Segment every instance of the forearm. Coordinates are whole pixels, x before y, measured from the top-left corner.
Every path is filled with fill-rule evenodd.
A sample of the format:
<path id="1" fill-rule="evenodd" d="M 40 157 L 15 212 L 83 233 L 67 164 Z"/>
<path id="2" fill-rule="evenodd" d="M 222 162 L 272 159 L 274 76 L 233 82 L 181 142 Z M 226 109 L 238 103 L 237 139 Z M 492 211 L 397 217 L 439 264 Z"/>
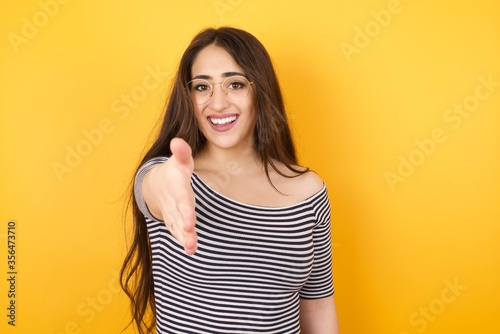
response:
<path id="1" fill-rule="evenodd" d="M 337 313 L 334 299 L 332 295 L 331 297 L 316 299 L 301 299 L 300 306 L 301 334 L 339 334 Z"/>

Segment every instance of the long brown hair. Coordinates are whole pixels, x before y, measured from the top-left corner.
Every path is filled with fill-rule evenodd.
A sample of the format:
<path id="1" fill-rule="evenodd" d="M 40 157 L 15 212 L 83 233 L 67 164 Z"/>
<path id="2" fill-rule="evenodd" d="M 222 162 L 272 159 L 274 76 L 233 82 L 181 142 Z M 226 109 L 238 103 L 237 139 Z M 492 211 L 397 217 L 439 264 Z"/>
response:
<path id="1" fill-rule="evenodd" d="M 297 163 L 296 153 L 284 106 L 283 100 L 277 77 L 270 57 L 263 45 L 251 34 L 243 30 L 227 27 L 222 27 L 217 29 L 209 28 L 196 35 L 182 56 L 177 74 L 174 80 L 170 97 L 167 102 L 165 115 L 158 136 L 141 161 L 140 165 L 155 157 L 171 155 L 169 144 L 174 137 L 182 138 L 191 146 L 194 157 L 203 149 L 206 139 L 198 128 L 191 99 L 186 92 L 186 85 L 191 79 L 191 69 L 196 57 L 201 50 L 210 45 L 215 45 L 224 48 L 242 68 L 248 79 L 254 83 L 255 91 L 255 107 L 257 118 L 254 133 L 254 145 L 259 155 L 270 183 L 269 166 L 281 175 L 286 176 L 276 165 L 274 161 L 281 162 L 297 176 L 308 170 L 294 168 Z M 132 319 L 141 334 L 154 332 L 155 322 L 155 309 L 152 270 L 151 252 L 145 219 L 138 207 L 132 191 L 131 201 L 134 225 L 132 243 L 121 269 L 121 286 L 131 301 Z"/>

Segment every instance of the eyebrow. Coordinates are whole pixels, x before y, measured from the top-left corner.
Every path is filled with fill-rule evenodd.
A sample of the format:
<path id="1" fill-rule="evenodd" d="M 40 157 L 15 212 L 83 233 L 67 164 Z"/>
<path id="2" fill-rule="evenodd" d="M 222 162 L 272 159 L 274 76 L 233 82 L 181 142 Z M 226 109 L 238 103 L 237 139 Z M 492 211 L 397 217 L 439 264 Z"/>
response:
<path id="1" fill-rule="evenodd" d="M 238 72 L 225 72 L 220 75 L 224 78 L 230 77 L 233 76 L 246 76 L 242 73 Z M 209 79 L 213 79 L 213 77 L 208 75 L 198 75 L 194 77 L 193 76 L 192 80 L 197 79 L 203 79 L 207 80 Z"/>

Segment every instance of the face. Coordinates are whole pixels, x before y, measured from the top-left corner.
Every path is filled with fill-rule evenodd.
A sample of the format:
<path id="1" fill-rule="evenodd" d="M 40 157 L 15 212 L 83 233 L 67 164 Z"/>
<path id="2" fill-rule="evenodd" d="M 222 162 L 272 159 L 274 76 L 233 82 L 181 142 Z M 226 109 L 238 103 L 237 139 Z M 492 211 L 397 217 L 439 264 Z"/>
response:
<path id="1" fill-rule="evenodd" d="M 239 149 L 253 146 L 253 134 L 255 125 L 256 115 L 254 108 L 254 91 L 253 84 L 249 84 L 240 76 L 245 76 L 243 70 L 235 61 L 227 51 L 220 47 L 214 45 L 210 45 L 201 50 L 194 61 L 191 71 L 191 78 L 196 80 L 191 86 L 191 95 L 199 128 L 206 138 L 209 146 L 225 149 Z M 212 87 L 212 96 L 209 95 L 207 81 Z M 247 95 L 241 95 L 241 90 L 249 90 Z M 201 103 L 199 98 L 204 95 L 203 101 L 208 98 L 207 102 Z M 227 91 L 227 95 L 223 92 L 223 88 Z M 219 84 L 224 81 L 223 85 Z M 204 81 L 196 79 L 204 79 Z"/>

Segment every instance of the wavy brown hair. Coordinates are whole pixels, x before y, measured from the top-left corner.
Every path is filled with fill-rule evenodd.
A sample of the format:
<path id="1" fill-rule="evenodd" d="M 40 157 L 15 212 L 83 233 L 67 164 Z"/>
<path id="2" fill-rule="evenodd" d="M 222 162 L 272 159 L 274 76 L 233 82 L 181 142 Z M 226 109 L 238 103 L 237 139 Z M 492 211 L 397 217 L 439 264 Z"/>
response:
<path id="1" fill-rule="evenodd" d="M 254 145 L 259 155 L 270 183 L 269 166 L 278 173 L 289 178 L 276 166 L 275 161 L 281 162 L 296 176 L 304 173 L 308 169 L 298 169 L 294 167 L 297 163 L 296 153 L 285 110 L 279 83 L 269 55 L 259 40 L 246 31 L 229 27 L 222 27 L 217 29 L 210 28 L 202 31 L 194 37 L 182 56 L 169 99 L 167 100 L 165 115 L 158 134 L 151 147 L 144 156 L 139 166 L 154 157 L 171 155 L 169 144 L 174 137 L 181 137 L 190 145 L 194 157 L 205 147 L 206 139 L 198 128 L 192 102 L 188 94 L 186 85 L 191 79 L 191 71 L 193 63 L 201 50 L 210 45 L 216 45 L 226 50 L 243 70 L 249 81 L 254 82 L 255 93 L 254 97 L 255 109 L 257 114 L 254 132 Z M 129 325 L 134 322 L 141 334 L 154 332 L 155 322 L 154 284 L 153 279 L 151 253 L 145 218 L 138 208 L 132 189 L 131 199 L 133 219 L 133 239 L 120 273 L 122 287 L 131 301 L 132 320 Z"/>

